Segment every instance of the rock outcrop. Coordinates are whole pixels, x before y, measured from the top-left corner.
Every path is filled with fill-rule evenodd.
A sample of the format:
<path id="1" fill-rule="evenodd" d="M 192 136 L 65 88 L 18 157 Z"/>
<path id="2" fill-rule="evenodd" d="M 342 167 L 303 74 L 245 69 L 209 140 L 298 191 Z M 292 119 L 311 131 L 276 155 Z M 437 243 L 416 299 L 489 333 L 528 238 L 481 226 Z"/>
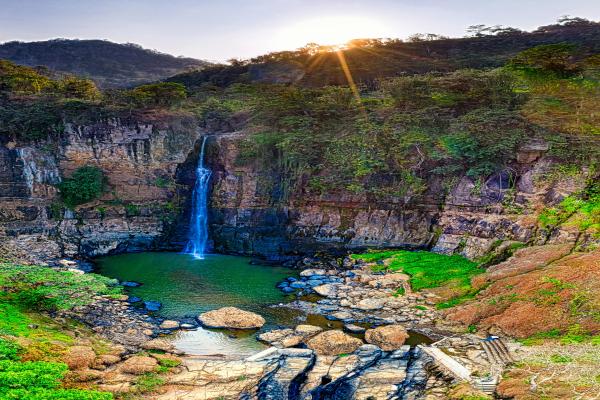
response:
<path id="1" fill-rule="evenodd" d="M 219 309 L 210 311 L 199 315 L 198 319 L 203 326 L 210 328 L 246 329 L 256 329 L 262 327 L 266 322 L 263 317 L 253 312 L 245 311 L 235 307 L 224 307 Z"/>

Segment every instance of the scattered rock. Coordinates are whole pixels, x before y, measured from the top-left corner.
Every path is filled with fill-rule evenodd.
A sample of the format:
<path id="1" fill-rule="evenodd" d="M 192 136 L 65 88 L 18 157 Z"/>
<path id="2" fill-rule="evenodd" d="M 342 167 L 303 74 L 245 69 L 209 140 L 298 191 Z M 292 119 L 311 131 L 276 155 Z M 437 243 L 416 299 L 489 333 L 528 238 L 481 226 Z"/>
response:
<path id="1" fill-rule="evenodd" d="M 300 274 L 301 277 L 309 277 L 315 275 L 326 275 L 327 271 L 324 269 L 307 269 L 300 272 Z"/>
<path id="2" fill-rule="evenodd" d="M 140 297 L 134 296 L 129 296 L 127 300 L 130 303 L 136 303 L 141 301 L 142 299 Z"/>
<path id="3" fill-rule="evenodd" d="M 365 340 L 369 343 L 379 346 L 383 351 L 391 351 L 400 349 L 409 336 L 405 328 L 401 325 L 396 324 L 394 325 L 389 325 L 367 330 L 365 334 Z"/>
<path id="4" fill-rule="evenodd" d="M 64 360 L 70 369 L 75 370 L 86 369 L 90 367 L 94 362 L 96 358 L 96 354 L 92 348 L 88 346 L 73 346 L 69 348 Z"/>
<path id="5" fill-rule="evenodd" d="M 121 364 L 120 368 L 123 372 L 132 374 L 136 375 L 140 375 L 153 372 L 157 369 L 158 363 L 156 359 L 152 357 L 144 356 L 136 356 L 131 357 Z"/>
<path id="6" fill-rule="evenodd" d="M 328 319 L 339 320 L 345 320 L 352 319 L 352 314 L 348 313 L 350 312 L 343 311 L 339 311 L 327 316 Z"/>
<path id="7" fill-rule="evenodd" d="M 331 284 L 325 284 L 319 286 L 313 287 L 313 290 L 318 294 L 324 297 L 334 297 L 336 293 L 335 287 L 337 287 L 335 285 Z"/>
<path id="8" fill-rule="evenodd" d="M 133 281 L 123 281 L 122 283 L 121 281 L 121 286 L 128 287 L 137 287 L 141 286 L 141 283 Z"/>
<path id="9" fill-rule="evenodd" d="M 148 311 L 152 311 L 154 312 L 159 310 L 162 306 L 162 305 L 160 302 L 156 301 L 144 301 L 144 305 L 145 307 Z"/>
<path id="10" fill-rule="evenodd" d="M 348 331 L 348 332 L 357 334 L 364 333 L 366 330 L 366 328 L 353 324 L 345 324 L 344 326 L 344 330 Z"/>
<path id="11" fill-rule="evenodd" d="M 176 349 L 175 348 L 172 343 L 164 339 L 153 339 L 146 342 L 141 345 L 142 348 L 148 350 L 156 350 L 168 352 L 172 352 Z"/>
<path id="12" fill-rule="evenodd" d="M 259 334 L 258 337 L 259 340 L 268 343 L 272 343 L 280 341 L 286 337 L 294 334 L 294 330 L 290 329 L 276 329 Z"/>
<path id="13" fill-rule="evenodd" d="M 97 360 L 99 363 L 107 366 L 116 364 L 116 363 L 120 362 L 121 358 L 119 356 L 108 354 L 103 354 L 105 355 L 100 355 Z"/>
<path id="14" fill-rule="evenodd" d="M 324 330 L 320 327 L 306 324 L 303 324 L 296 326 L 295 330 L 294 330 L 296 334 L 302 335 L 305 336 L 312 336 L 323 331 Z"/>
<path id="15" fill-rule="evenodd" d="M 367 311 L 372 310 L 377 310 L 381 309 L 385 305 L 386 299 L 374 298 L 367 298 L 362 300 L 361 300 L 357 303 L 356 308 Z"/>
<path id="16" fill-rule="evenodd" d="M 180 327 L 180 323 L 178 321 L 170 320 L 166 320 L 162 322 L 159 327 L 161 329 L 176 329 Z"/>
<path id="17" fill-rule="evenodd" d="M 219 309 L 210 311 L 202 314 L 197 319 L 205 326 L 211 328 L 249 329 L 261 328 L 266 322 L 264 318 L 258 314 L 233 307 L 224 307 Z"/>
<path id="18" fill-rule="evenodd" d="M 307 341 L 306 342 L 307 346 L 312 349 L 318 354 L 323 355 L 335 355 L 351 353 L 360 347 L 363 343 L 361 340 L 346 334 L 340 330 L 331 330 L 320 333 Z"/>

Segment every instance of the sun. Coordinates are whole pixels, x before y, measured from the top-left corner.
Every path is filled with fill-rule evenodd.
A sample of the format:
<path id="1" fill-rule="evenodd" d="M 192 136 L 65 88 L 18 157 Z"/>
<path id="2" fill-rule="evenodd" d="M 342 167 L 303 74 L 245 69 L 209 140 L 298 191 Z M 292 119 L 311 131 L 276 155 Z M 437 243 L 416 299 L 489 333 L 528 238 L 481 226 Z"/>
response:
<path id="1" fill-rule="evenodd" d="M 316 43 L 326 46 L 341 46 L 353 39 L 364 38 L 380 38 L 385 36 L 385 28 L 381 22 L 366 17 L 354 16 L 324 16 L 298 22 L 283 29 L 280 36 L 277 39 L 282 47 L 289 48 L 295 48 L 300 47 L 308 43 Z"/>

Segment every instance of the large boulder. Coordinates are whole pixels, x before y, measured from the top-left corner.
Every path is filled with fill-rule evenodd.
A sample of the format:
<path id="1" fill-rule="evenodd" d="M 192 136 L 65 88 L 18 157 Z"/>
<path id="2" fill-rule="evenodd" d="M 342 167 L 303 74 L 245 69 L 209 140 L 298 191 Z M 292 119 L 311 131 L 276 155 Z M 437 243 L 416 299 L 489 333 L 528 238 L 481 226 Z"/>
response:
<path id="1" fill-rule="evenodd" d="M 141 347 L 146 350 L 155 350 L 167 352 L 175 352 L 175 347 L 170 341 L 163 339 L 153 339 L 146 342 L 142 343 Z"/>
<path id="2" fill-rule="evenodd" d="M 121 364 L 121 372 L 128 373 L 136 375 L 140 375 L 148 373 L 155 372 L 158 367 L 158 363 L 156 359 L 151 357 L 145 356 L 140 356 L 136 355 L 129 358 Z"/>
<path id="3" fill-rule="evenodd" d="M 202 314 L 197 318 L 205 327 L 214 328 L 247 329 L 254 329 L 262 327 L 266 322 L 264 318 L 257 314 L 239 309 L 235 307 L 224 307 L 219 309 L 210 311 Z"/>
<path id="4" fill-rule="evenodd" d="M 360 347 L 364 343 L 359 339 L 346 334 L 340 330 L 329 330 L 321 333 L 306 341 L 307 346 L 318 354 L 321 355 L 335 355 L 351 353 Z"/>
<path id="5" fill-rule="evenodd" d="M 385 351 L 391 351 L 400 349 L 403 345 L 409 336 L 407 330 L 401 325 L 396 324 L 392 325 L 383 326 L 367 330 L 365 334 L 365 339 L 368 343 L 376 345 Z"/>
<path id="6" fill-rule="evenodd" d="M 68 349 L 66 356 L 65 354 L 64 360 L 71 370 L 85 369 L 89 368 L 96 358 L 96 354 L 92 348 L 88 346 L 73 346 Z"/>

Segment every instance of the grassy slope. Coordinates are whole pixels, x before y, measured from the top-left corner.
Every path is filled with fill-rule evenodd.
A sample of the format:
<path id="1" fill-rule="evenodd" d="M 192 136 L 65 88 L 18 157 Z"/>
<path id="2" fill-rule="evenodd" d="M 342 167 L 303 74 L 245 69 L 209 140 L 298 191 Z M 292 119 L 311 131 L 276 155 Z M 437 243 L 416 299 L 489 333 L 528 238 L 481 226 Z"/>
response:
<path id="1" fill-rule="evenodd" d="M 84 337 L 98 355 L 108 352 L 110 344 L 96 338 L 91 331 L 77 323 L 50 318 L 41 311 L 55 311 L 89 303 L 95 295 L 118 294 L 119 291 L 109 279 L 94 275 L 82 275 L 71 272 L 62 272 L 45 267 L 33 266 L 24 266 L 2 263 L 0 267 L 0 286 L 2 290 L 0 297 L 0 398 L 19 400 L 44 400 L 48 399 L 65 400 L 107 400 L 113 398 L 112 394 L 93 390 L 84 390 L 73 387 L 74 383 L 67 380 L 69 372 L 67 365 L 63 361 L 70 347 L 77 345 Z"/>

